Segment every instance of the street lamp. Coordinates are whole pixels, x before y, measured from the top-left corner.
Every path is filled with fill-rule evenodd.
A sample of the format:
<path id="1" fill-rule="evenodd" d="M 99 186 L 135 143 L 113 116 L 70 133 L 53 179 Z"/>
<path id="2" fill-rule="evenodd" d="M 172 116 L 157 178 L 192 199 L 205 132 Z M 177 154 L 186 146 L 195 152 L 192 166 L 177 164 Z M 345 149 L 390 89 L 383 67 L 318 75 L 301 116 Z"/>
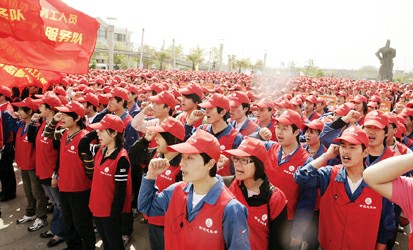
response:
<path id="1" fill-rule="evenodd" d="M 114 25 L 117 19 L 113 17 L 107 17 L 108 23 L 107 31 L 108 33 L 108 47 L 109 51 L 108 62 L 109 70 L 113 70 L 114 60 Z"/>

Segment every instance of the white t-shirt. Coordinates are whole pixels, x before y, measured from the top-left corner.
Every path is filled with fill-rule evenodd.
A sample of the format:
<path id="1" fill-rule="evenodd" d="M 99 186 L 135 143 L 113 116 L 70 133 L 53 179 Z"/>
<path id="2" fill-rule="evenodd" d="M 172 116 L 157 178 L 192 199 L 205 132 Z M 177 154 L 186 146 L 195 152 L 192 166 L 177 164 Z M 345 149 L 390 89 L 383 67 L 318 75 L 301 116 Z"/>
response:
<path id="1" fill-rule="evenodd" d="M 193 191 L 192 207 L 193 208 L 207 195 L 205 194 L 206 195 L 201 195 L 197 194 L 194 192 Z"/>

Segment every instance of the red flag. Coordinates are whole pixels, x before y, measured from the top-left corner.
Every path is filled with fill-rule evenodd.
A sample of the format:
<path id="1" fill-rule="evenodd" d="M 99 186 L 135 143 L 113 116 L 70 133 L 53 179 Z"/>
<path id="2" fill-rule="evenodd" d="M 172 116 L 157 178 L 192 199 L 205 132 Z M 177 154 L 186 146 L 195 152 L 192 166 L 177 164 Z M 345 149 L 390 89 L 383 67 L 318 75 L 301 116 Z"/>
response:
<path id="1" fill-rule="evenodd" d="M 89 16 L 68 6 L 59 0 L 24 0 L 20 1 L 10 0 L 4 0 L 0 2 L 0 62 L 5 64 L 51 71 L 67 73 L 80 74 L 87 73 L 90 59 L 95 47 L 99 24 L 96 19 Z"/>
<path id="2" fill-rule="evenodd" d="M 0 63 L 0 73 L 1 85 L 11 87 L 16 86 L 21 87 L 33 85 L 48 86 L 47 84 L 53 81 L 62 79 L 62 75 L 58 73 L 49 71 L 41 70 L 30 68 L 21 68 L 16 66 L 4 64 Z"/>

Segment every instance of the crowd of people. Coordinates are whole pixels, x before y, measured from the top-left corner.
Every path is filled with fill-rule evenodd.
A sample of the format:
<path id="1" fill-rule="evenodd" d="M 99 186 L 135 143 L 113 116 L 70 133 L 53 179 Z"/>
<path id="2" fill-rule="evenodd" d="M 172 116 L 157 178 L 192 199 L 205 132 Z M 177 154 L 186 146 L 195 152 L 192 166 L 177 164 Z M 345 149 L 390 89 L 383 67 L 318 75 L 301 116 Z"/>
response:
<path id="1" fill-rule="evenodd" d="M 47 246 L 51 248 L 65 241 L 68 249 L 95 249 L 96 231 L 101 238 L 105 249 L 124 249 L 133 234 L 133 221 L 136 214 L 143 213 L 142 223 L 147 223 L 151 249 L 310 249 L 393 249 L 399 230 L 412 219 L 412 183 L 411 179 L 413 140 L 413 84 L 329 78 L 294 77 L 290 78 L 222 72 L 130 70 L 92 70 L 86 75 L 65 75 L 59 80 L 43 85 L 35 83 L 25 87 L 0 87 L 0 159 L 1 203 L 16 198 L 16 179 L 13 167 L 14 161 L 21 172 L 27 205 L 17 224 L 29 223 L 28 230 L 32 232 L 49 227 L 40 237 L 49 239 Z M 47 219 L 48 201 L 53 204 L 52 219 Z M 409 249 L 413 249 L 413 237 L 409 237 Z"/>

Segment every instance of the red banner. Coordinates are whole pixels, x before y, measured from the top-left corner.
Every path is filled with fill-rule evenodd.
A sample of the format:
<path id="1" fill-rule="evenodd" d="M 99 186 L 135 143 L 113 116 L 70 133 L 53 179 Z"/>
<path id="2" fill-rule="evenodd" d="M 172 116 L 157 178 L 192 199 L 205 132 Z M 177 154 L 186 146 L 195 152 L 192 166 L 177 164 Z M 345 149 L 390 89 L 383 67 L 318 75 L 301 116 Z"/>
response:
<path id="1" fill-rule="evenodd" d="M 4 64 L 0 63 L 0 73 L 1 85 L 11 87 L 16 86 L 21 87 L 33 85 L 44 86 L 48 86 L 47 84 L 53 81 L 60 80 L 62 77 L 62 75 L 58 73 L 49 71 L 39 70 L 31 68 L 21 68 L 16 66 Z"/>
<path id="2" fill-rule="evenodd" d="M 51 71 L 76 74 L 82 74 L 87 73 L 90 59 L 95 47 L 99 24 L 96 19 L 89 16 L 68 6 L 64 3 L 58 0 L 0 0 L 0 62 L 5 64 Z"/>

